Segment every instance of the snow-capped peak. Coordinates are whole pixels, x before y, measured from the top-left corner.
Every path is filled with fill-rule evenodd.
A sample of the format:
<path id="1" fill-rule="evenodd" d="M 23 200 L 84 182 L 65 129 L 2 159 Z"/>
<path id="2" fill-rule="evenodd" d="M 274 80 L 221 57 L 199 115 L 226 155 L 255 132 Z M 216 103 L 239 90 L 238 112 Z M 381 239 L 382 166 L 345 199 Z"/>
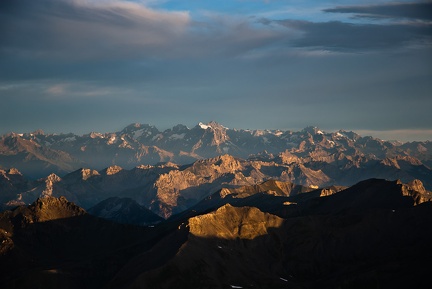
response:
<path id="1" fill-rule="evenodd" d="M 205 130 L 211 127 L 207 125 L 202 123 L 203 122 L 199 122 L 199 124 L 198 124 L 201 128 Z"/>
<path id="2" fill-rule="evenodd" d="M 216 129 L 223 129 L 227 130 L 230 128 L 221 125 L 221 124 L 218 123 L 214 121 L 212 121 L 210 122 L 206 124 L 205 124 L 201 122 L 198 123 L 200 124 L 198 124 L 201 128 L 205 130 L 209 128 Z"/>

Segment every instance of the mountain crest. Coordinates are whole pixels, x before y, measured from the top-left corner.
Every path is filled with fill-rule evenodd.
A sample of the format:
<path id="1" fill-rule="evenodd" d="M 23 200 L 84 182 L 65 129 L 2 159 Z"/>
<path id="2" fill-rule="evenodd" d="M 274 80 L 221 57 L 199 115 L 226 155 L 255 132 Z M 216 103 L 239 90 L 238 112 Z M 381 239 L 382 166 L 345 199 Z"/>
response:
<path id="1" fill-rule="evenodd" d="M 311 134 L 312 135 L 319 134 L 323 134 L 323 133 L 318 127 L 312 126 L 307 126 L 309 127 L 305 127 L 302 131 L 302 132 L 306 132 Z"/>
<path id="2" fill-rule="evenodd" d="M 83 169 L 79 170 L 81 174 L 82 180 L 86 180 L 91 177 L 94 176 L 100 175 L 98 171 L 86 168 L 81 168 Z"/>
<path id="3" fill-rule="evenodd" d="M 208 122 L 210 123 L 205 124 L 201 122 L 199 122 L 198 126 L 205 130 L 211 128 L 209 129 L 216 130 L 218 129 L 223 130 L 229 130 L 227 129 L 229 128 L 225 127 L 217 122 L 212 120 L 212 121 Z"/>
<path id="4" fill-rule="evenodd" d="M 14 175 L 21 175 L 22 177 L 22 174 L 18 169 L 14 168 L 9 168 L 11 169 L 7 170 L 7 174 Z"/>
<path id="5" fill-rule="evenodd" d="M 47 184 L 48 182 L 52 183 L 56 183 L 61 181 L 61 178 L 54 173 L 51 173 L 46 179 Z"/>
<path id="6" fill-rule="evenodd" d="M 208 238 L 237 239 L 235 238 L 248 239 L 253 239 L 259 236 L 268 234 L 268 229 L 274 227 L 279 227 L 283 224 L 283 219 L 273 215 L 265 213 L 254 207 L 242 207 L 238 208 L 228 204 L 226 204 L 218 209 L 214 212 L 189 219 L 188 224 L 191 233 L 195 236 Z"/>
<path id="7" fill-rule="evenodd" d="M 112 175 L 116 174 L 121 171 L 123 170 L 120 166 L 114 165 L 112 166 L 111 166 L 105 169 L 104 172 L 107 175 Z"/>
<path id="8" fill-rule="evenodd" d="M 24 215 L 24 219 L 31 223 L 48 221 L 57 219 L 68 218 L 87 214 L 85 210 L 77 206 L 73 203 L 68 201 L 65 197 L 56 198 L 51 196 L 45 196 L 40 198 L 39 198 L 32 204 L 26 208 L 22 214 Z"/>

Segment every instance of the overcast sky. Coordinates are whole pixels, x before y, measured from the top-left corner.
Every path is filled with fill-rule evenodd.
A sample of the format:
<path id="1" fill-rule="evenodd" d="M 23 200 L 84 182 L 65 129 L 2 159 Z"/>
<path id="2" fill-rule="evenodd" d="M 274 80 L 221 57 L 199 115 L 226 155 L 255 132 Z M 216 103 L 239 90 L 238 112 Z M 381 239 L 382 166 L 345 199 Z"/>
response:
<path id="1" fill-rule="evenodd" d="M 0 134 L 11 132 L 30 132 L 40 128 L 50 133 L 71 132 L 82 134 L 93 131 L 110 132 L 119 130 L 131 123 L 149 123 L 163 130 L 179 123 L 192 127 L 199 122 L 216 121 L 230 128 L 259 129 L 287 129 L 296 130 L 312 125 L 327 131 L 352 130 L 386 139 L 415 140 L 432 140 L 432 1 L 347 0 L 343 1 L 281 0 L 154 0 L 140 1 L 106 0 L 0 0 Z"/>

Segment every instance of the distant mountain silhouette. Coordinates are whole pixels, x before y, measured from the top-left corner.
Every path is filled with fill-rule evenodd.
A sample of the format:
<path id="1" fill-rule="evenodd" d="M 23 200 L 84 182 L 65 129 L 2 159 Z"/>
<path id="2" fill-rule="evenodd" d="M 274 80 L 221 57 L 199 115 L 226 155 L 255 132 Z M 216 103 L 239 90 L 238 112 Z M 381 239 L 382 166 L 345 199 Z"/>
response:
<path id="1" fill-rule="evenodd" d="M 31 179 L 45 177 L 51 173 L 61 176 L 82 167 L 86 167 L 101 170 L 114 164 L 129 169 L 142 164 L 151 165 L 169 161 L 182 165 L 192 163 L 197 160 L 216 157 L 227 153 L 238 158 L 271 161 L 287 164 L 295 163 L 299 168 L 291 174 L 303 172 L 307 176 L 307 169 L 321 170 L 331 179 L 341 179 L 340 170 L 349 171 L 347 180 L 359 170 L 372 167 L 387 167 L 387 171 L 392 171 L 396 178 L 404 179 L 407 174 L 430 172 L 428 170 L 432 165 L 431 151 L 432 145 L 431 141 L 405 143 L 385 141 L 367 136 L 363 137 L 353 132 L 341 131 L 326 133 L 315 127 L 308 127 L 300 131 L 230 129 L 213 121 L 206 124 L 200 123 L 191 129 L 181 124 L 161 132 L 154 126 L 143 124 L 131 124 L 119 132 L 103 133 L 93 132 L 85 135 L 65 134 L 46 134 L 41 131 L 21 134 L 13 133 L 0 136 L 0 168 L 7 169 L 14 167 Z M 426 186 L 432 186 L 429 180 Z"/>

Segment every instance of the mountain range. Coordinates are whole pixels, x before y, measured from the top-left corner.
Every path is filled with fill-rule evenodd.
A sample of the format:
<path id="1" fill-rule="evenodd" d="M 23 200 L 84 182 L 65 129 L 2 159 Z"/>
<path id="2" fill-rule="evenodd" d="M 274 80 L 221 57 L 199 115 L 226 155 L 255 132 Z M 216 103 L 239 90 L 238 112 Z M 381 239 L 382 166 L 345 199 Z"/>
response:
<path id="1" fill-rule="evenodd" d="M 162 132 L 150 125 L 133 124 L 116 133 L 92 133 L 80 136 L 72 134 L 10 133 L 0 137 L 0 288 L 71 288 L 131 289 L 140 288 L 417 288 L 429 288 L 432 233 L 430 227 L 432 220 L 432 142 L 409 142 L 385 141 L 344 131 L 328 133 L 311 126 L 299 131 L 229 129 L 215 122 L 189 128 L 181 124 Z"/>
<path id="2" fill-rule="evenodd" d="M 177 125 L 170 129 L 160 131 L 154 126 L 146 124 L 131 124 L 119 132 L 107 133 L 91 133 L 83 135 L 67 134 L 46 134 L 41 130 L 30 133 L 11 133 L 0 136 L 0 168 L 7 169 L 16 168 L 29 178 L 35 179 L 45 177 L 51 173 L 62 175 L 83 167 L 99 170 L 115 165 L 130 169 L 142 164 L 155 165 L 161 162 L 173 162 L 180 165 L 189 164 L 201 159 L 213 158 L 225 154 L 244 159 L 272 160 L 287 163 L 322 163 L 335 165 L 339 168 L 349 161 L 358 164 L 363 164 L 369 161 L 383 161 L 389 166 L 400 168 L 410 164 L 432 166 L 432 141 L 403 143 L 395 141 L 385 141 L 370 137 L 363 137 L 351 131 L 324 132 L 315 127 L 308 127 L 300 131 L 229 129 L 213 121 L 206 124 L 200 123 L 191 129 L 183 125 Z"/>
<path id="3" fill-rule="evenodd" d="M 343 170 L 331 164 L 322 165 L 320 169 L 312 168 L 300 163 L 285 163 L 281 161 L 266 161 L 254 159 L 244 160 L 228 155 L 223 155 L 218 157 L 196 161 L 189 165 L 182 166 L 171 163 L 166 163 L 153 166 L 139 166 L 129 170 L 123 169 L 118 166 L 112 166 L 100 171 L 89 169 L 80 169 L 61 177 L 51 173 L 48 177 L 35 180 L 28 179 L 16 169 L 0 170 L 0 203 L 4 209 L 32 203 L 39 197 L 50 196 L 58 197 L 63 196 L 86 209 L 90 209 L 108 198 L 129 198 L 145 209 L 164 218 L 168 218 L 172 215 L 180 213 L 196 205 L 202 200 L 222 189 L 225 191 L 243 186 L 252 186 L 268 181 L 290 182 L 302 186 L 303 191 L 310 191 L 319 188 L 339 186 L 348 186 L 365 179 L 373 177 L 384 177 L 391 180 L 399 179 L 407 183 L 417 179 L 420 184 L 418 190 L 422 191 L 429 188 L 423 184 L 431 184 L 432 175 L 429 168 L 423 165 L 404 163 L 404 169 L 399 169 L 388 165 L 382 161 L 370 161 L 358 166 L 352 161 L 346 160 Z"/>
<path id="4" fill-rule="evenodd" d="M 120 132 L 104 134 L 94 133 L 82 136 L 67 134 L 56 135 L 39 132 L 24 134 L 7 134 L 0 138 L 0 164 L 4 169 L 0 170 L 0 204 L 3 209 L 31 203 L 43 196 L 65 197 L 87 210 L 108 198 L 129 198 L 136 203 L 135 209 L 149 211 L 164 218 L 185 211 L 219 190 L 244 186 L 251 186 L 270 180 L 295 183 L 312 189 L 333 186 L 349 186 L 368 178 L 398 179 L 406 183 L 418 179 L 426 189 L 432 190 L 432 179 L 431 160 L 432 142 L 403 143 L 384 141 L 368 137 L 362 137 L 352 132 L 325 133 L 314 127 L 310 127 L 298 132 L 267 130 L 241 130 L 229 129 L 215 122 L 200 124 L 191 129 L 181 125 L 161 132 L 152 126 L 137 124 L 128 126 Z M 50 172 L 47 176 L 36 178 L 36 176 Z"/>

